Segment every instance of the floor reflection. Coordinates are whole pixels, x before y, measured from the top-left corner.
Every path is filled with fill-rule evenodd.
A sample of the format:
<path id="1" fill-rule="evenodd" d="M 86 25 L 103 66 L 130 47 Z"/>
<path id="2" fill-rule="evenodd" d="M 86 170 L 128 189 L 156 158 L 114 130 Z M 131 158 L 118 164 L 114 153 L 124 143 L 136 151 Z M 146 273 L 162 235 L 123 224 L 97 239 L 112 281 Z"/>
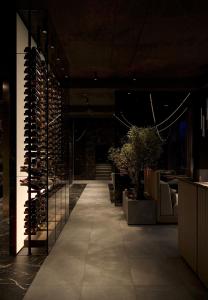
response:
<path id="1" fill-rule="evenodd" d="M 9 256 L 9 218 L 3 218 L 2 207 L 2 198 L 0 201 L 0 300 L 9 300 L 13 299 L 18 300 L 22 300 L 28 288 L 32 282 L 35 276 L 46 257 L 45 249 L 39 248 L 32 248 L 32 256 L 27 256 L 27 248 L 23 248 L 20 252 L 16 257 Z M 86 185 L 87 184 L 73 184 L 69 189 L 69 213 L 71 213 L 77 202 L 80 196 Z"/>

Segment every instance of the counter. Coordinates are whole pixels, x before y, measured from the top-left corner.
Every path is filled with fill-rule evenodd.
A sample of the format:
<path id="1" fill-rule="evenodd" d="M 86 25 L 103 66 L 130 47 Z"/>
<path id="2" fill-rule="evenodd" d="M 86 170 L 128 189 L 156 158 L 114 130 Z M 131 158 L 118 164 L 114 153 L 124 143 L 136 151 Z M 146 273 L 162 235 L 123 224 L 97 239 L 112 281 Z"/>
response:
<path id="1" fill-rule="evenodd" d="M 194 182 L 183 180 L 179 180 L 179 199 L 178 222 L 178 227 L 179 249 L 180 253 L 190 266 L 198 275 L 202 282 L 208 287 L 208 221 L 208 182 Z"/>

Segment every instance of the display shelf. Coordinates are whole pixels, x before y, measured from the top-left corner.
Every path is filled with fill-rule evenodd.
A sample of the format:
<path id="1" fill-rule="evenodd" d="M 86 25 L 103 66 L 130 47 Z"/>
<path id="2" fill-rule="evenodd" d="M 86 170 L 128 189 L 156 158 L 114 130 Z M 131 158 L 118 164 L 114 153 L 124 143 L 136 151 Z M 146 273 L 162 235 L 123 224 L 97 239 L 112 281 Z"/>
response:
<path id="1" fill-rule="evenodd" d="M 64 216 L 58 216 L 56 220 L 52 221 L 48 221 L 48 225 L 46 228 L 39 230 L 36 234 L 31 236 L 31 247 L 47 247 L 48 241 L 49 240 L 53 240 L 54 238 L 54 243 L 56 239 L 62 228 L 65 223 L 65 218 L 62 217 Z M 28 236 L 26 239 L 25 237 L 24 245 L 25 247 L 29 247 Z"/>
<path id="2" fill-rule="evenodd" d="M 43 56 L 36 47 L 26 47 L 24 56 L 25 76 L 24 92 L 25 96 L 24 103 L 24 138 L 24 165 L 20 167 L 20 172 L 26 176 L 20 178 L 20 185 L 27 187 L 28 198 L 25 202 L 24 220 L 25 234 L 27 236 L 24 243 L 30 253 L 32 247 L 47 247 L 47 251 L 51 242 L 56 240 L 57 232 L 62 224 L 66 223 L 66 185 L 63 158 L 62 107 L 63 102 L 61 89 L 59 83 L 50 69 L 50 71 Z"/>

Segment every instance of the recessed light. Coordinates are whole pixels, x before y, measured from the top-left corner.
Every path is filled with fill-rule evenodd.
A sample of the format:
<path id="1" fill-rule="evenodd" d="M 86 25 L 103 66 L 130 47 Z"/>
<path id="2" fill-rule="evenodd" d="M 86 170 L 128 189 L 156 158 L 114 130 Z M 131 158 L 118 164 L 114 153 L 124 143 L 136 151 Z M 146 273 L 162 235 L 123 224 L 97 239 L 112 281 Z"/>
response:
<path id="1" fill-rule="evenodd" d="M 162 105 L 167 108 L 169 105 L 167 104 Z"/>
<path id="2" fill-rule="evenodd" d="M 60 61 L 60 58 L 58 57 L 55 59 L 58 61 Z"/>
<path id="3" fill-rule="evenodd" d="M 49 47 L 52 49 L 56 48 L 52 45 Z"/>
<path id="4" fill-rule="evenodd" d="M 65 78 L 69 78 L 69 76 L 67 75 L 65 75 Z"/>
<path id="5" fill-rule="evenodd" d="M 128 92 L 128 95 L 131 95 L 131 92 Z"/>
<path id="6" fill-rule="evenodd" d="M 96 81 L 98 80 L 97 72 L 94 72 L 94 76 L 93 80 Z"/>
<path id="7" fill-rule="evenodd" d="M 3 91 L 9 91 L 9 86 L 7 82 L 5 80 L 2 85 Z"/>
<path id="8" fill-rule="evenodd" d="M 134 81 L 138 80 L 134 77 L 133 80 Z"/>
<path id="9" fill-rule="evenodd" d="M 43 29 L 45 30 L 42 30 L 42 34 L 47 34 L 47 30 Z"/>

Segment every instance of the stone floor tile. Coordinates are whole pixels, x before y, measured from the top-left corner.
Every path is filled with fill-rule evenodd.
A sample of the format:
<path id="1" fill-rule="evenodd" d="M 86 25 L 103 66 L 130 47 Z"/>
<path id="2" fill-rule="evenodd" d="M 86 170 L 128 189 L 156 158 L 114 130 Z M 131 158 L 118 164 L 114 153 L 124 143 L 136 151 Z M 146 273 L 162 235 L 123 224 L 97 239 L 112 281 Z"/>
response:
<path id="1" fill-rule="evenodd" d="M 164 285 L 161 289 L 161 286 L 157 287 L 158 286 L 147 287 L 149 288 L 140 286 L 138 287 L 136 287 L 136 291 L 137 297 L 138 300 L 183 300 L 194 300 L 194 299 L 183 286 L 177 287 L 164 287 Z"/>
<path id="2" fill-rule="evenodd" d="M 178 272 L 172 266 L 168 260 L 169 259 L 162 259 L 158 257 L 144 257 L 140 258 L 135 258 L 129 259 L 131 270 L 132 277 L 134 285 L 141 285 L 149 287 L 150 286 L 175 286 L 180 285 L 183 283 L 182 282 L 178 276 Z"/>
<path id="3" fill-rule="evenodd" d="M 108 182 L 96 181 L 86 181 L 87 185 L 54 247 L 42 266 L 26 295 L 26 300 L 46 299 L 75 300 L 147 300 L 203 300 L 208 299 L 208 293 L 199 280 L 179 255 L 177 243 L 177 225 L 170 225 L 128 226 L 121 207 L 116 207 L 110 202 L 108 186 Z"/>
<path id="4" fill-rule="evenodd" d="M 85 283 L 83 286 L 80 300 L 136 300 L 136 293 L 134 287 L 131 285 L 124 285 L 118 284 L 120 285 L 115 285 L 111 284 L 111 285 L 103 283 L 99 281 L 98 283 L 95 282 L 92 284 Z"/>

